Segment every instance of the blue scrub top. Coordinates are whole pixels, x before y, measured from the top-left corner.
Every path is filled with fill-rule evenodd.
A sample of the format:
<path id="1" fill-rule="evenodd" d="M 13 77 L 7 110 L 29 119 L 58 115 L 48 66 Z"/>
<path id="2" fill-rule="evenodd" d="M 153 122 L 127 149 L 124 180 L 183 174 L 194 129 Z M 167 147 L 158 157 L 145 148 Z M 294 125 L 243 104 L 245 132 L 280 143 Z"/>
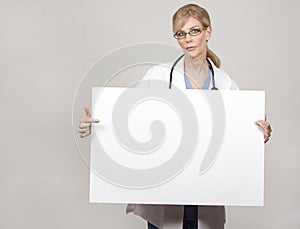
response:
<path id="1" fill-rule="evenodd" d="M 212 74 L 211 70 L 209 70 L 207 79 L 206 80 L 204 83 L 204 84 L 201 89 L 208 89 L 211 81 L 212 75 Z M 192 89 L 191 83 L 190 82 L 187 76 L 185 75 L 187 74 L 184 74 L 185 86 L 186 84 L 186 89 Z"/>

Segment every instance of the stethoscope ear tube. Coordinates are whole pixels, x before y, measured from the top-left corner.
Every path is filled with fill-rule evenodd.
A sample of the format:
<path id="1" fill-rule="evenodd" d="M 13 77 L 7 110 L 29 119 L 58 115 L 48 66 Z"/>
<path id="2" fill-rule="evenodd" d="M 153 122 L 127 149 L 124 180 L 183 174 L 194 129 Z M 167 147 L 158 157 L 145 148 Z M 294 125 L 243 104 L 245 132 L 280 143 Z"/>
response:
<path id="1" fill-rule="evenodd" d="M 215 83 L 214 70 L 211 63 L 209 59 L 207 57 L 207 61 L 209 65 L 209 69 L 211 70 L 212 76 L 212 80 L 213 88 L 212 86 L 211 90 L 217 90 L 219 89 L 215 87 Z"/>
<path id="2" fill-rule="evenodd" d="M 172 78 L 174 69 L 176 65 L 184 56 L 184 54 L 182 54 L 174 63 L 172 66 L 170 73 L 169 85 L 169 89 L 171 89 L 172 85 Z M 217 90 L 219 89 L 215 87 L 214 69 L 213 68 L 211 63 L 209 59 L 207 57 L 207 61 L 209 65 L 209 69 L 211 70 L 212 76 L 212 80 L 213 88 L 212 86 L 211 90 Z"/>

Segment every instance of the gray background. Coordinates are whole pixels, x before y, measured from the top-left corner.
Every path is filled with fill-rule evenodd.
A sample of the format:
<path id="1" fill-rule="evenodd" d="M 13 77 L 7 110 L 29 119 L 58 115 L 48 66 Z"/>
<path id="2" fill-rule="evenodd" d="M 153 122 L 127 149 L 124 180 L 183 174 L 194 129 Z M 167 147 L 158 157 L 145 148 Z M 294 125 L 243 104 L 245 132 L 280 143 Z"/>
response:
<path id="1" fill-rule="evenodd" d="M 92 204 L 88 203 L 89 179 L 89 170 L 83 161 L 75 145 L 72 129 L 72 103 L 77 86 L 87 69 L 100 57 L 117 48 L 139 42 L 162 42 L 177 45 L 171 35 L 171 16 L 176 9 L 189 1 L 152 1 L 136 0 L 128 1 L 64 0 L 56 1 L 16 0 L 6 1 L 0 0 L 0 98 L 1 104 L 0 187 L 0 228 L 133 228 L 145 228 L 146 222 L 132 215 L 124 215 L 125 205 L 108 205 Z M 266 146 L 265 177 L 265 207 L 227 207 L 227 228 L 233 229 L 272 228 L 300 228 L 300 185 L 296 175 L 300 173 L 299 159 L 300 161 L 298 136 L 299 126 L 299 107 L 300 97 L 297 89 L 300 84 L 297 68 L 300 36 L 298 30 L 300 4 L 298 0 L 256 0 L 250 1 L 229 0 L 225 1 L 196 1 L 210 12 L 213 25 L 213 37 L 209 45 L 223 61 L 223 69 L 231 75 L 242 89 L 266 89 L 267 97 L 266 111 L 274 130 L 271 141 Z"/>

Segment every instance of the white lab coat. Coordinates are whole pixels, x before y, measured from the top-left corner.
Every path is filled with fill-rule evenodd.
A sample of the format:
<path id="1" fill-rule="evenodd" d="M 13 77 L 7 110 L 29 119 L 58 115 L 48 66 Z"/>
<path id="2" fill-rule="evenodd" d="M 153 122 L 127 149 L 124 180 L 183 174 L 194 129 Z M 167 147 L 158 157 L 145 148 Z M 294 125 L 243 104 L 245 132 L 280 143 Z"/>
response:
<path id="1" fill-rule="evenodd" d="M 182 205 L 162 205 L 140 204 L 129 204 L 126 209 L 126 213 L 132 212 L 148 221 L 160 229 L 182 229 L 184 209 Z M 225 222 L 225 210 L 224 206 L 198 206 L 198 229 L 223 229 Z M 173 64 L 168 64 L 158 65 L 151 68 L 145 75 L 142 81 L 138 85 L 138 87 L 161 88 L 161 87 L 168 88 L 171 68 Z M 212 62 L 212 66 L 214 70 L 215 86 L 220 90 L 237 90 L 238 88 L 237 84 L 222 70 L 215 67 Z M 184 67 L 182 58 L 177 64 L 174 70 L 173 74 L 172 87 L 176 87 L 182 90 L 186 90 L 183 72 Z M 212 80 L 208 88 L 212 89 Z"/>

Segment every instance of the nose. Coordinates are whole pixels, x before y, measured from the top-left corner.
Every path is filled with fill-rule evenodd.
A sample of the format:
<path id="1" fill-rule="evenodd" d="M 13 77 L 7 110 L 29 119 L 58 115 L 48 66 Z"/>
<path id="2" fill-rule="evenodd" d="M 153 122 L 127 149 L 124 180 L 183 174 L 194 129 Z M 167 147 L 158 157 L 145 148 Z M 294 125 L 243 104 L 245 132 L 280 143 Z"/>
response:
<path id="1" fill-rule="evenodd" d="M 191 35 L 190 34 L 186 34 L 185 39 L 186 42 L 190 42 L 192 39 L 191 40 Z"/>

